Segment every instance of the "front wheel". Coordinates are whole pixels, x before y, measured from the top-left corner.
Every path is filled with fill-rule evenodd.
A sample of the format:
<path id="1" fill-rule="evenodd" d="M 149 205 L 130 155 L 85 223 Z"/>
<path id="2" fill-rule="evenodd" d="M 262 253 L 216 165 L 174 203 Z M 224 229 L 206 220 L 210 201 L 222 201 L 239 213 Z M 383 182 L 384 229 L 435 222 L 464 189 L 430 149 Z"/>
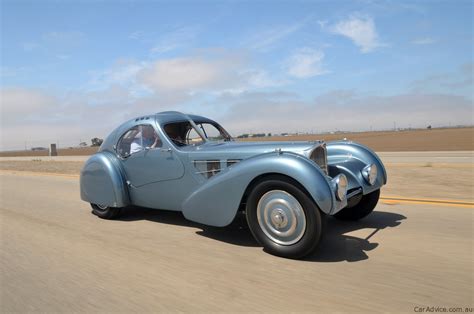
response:
<path id="1" fill-rule="evenodd" d="M 246 213 L 247 222 L 252 233 L 256 239 L 264 248 L 268 253 L 282 257 L 293 258 L 301 258 L 313 252 L 316 248 L 320 240 L 322 232 L 322 219 L 320 211 L 314 202 L 299 186 L 296 182 L 281 176 L 273 176 L 257 184 L 250 193 L 247 200 Z"/>
<path id="2" fill-rule="evenodd" d="M 347 207 L 343 209 L 334 215 L 335 218 L 342 220 L 355 221 L 363 218 L 369 215 L 373 211 L 377 204 L 380 196 L 380 189 L 363 196 L 360 201 L 360 202 L 355 205 L 351 207 Z"/>
<path id="3" fill-rule="evenodd" d="M 109 207 L 105 205 L 100 205 L 91 203 L 92 211 L 93 214 L 103 219 L 113 219 L 119 216 L 121 212 L 121 208 Z"/>

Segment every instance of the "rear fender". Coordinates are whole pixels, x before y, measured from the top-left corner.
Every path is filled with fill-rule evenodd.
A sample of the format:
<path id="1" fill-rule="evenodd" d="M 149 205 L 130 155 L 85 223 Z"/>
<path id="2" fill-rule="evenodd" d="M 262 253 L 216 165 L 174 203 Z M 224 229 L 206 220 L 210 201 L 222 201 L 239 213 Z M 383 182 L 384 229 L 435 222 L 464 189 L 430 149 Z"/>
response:
<path id="1" fill-rule="evenodd" d="M 330 183 L 320 169 L 310 160 L 302 156 L 288 152 L 277 153 L 271 152 L 246 159 L 232 166 L 212 177 L 191 194 L 183 203 L 182 210 L 185 217 L 190 220 L 213 226 L 225 226 L 231 223 L 234 218 L 247 188 L 254 179 L 265 174 L 280 174 L 290 177 L 303 186 L 323 212 L 330 213 L 336 200 L 332 192 Z"/>
<path id="2" fill-rule="evenodd" d="M 110 153 L 104 152 L 99 152 L 88 159 L 81 170 L 80 181 L 80 189 L 81 199 L 87 202 L 96 204 L 105 205 L 112 207 L 124 207 L 130 204 L 127 186 L 118 161 L 116 156 Z"/>

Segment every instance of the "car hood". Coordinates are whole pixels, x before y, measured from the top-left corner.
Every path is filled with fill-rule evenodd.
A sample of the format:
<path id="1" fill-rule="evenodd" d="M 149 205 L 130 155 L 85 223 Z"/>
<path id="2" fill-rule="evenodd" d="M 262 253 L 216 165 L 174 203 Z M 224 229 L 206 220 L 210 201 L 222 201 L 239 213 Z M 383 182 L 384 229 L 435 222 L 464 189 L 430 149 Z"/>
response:
<path id="1" fill-rule="evenodd" d="M 213 156 L 215 157 L 222 156 L 241 159 L 247 158 L 256 155 L 271 152 L 278 150 L 296 153 L 307 157 L 316 147 L 324 144 L 324 141 L 298 142 L 245 142 L 234 141 L 230 142 L 210 142 L 197 146 L 189 146 L 185 149 L 199 155 Z"/>

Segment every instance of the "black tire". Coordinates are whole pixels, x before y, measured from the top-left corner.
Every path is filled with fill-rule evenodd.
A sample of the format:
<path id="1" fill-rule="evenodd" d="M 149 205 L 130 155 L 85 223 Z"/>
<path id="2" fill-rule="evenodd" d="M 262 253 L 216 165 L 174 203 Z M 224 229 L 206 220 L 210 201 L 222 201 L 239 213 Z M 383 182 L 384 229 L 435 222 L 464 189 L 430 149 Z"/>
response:
<path id="1" fill-rule="evenodd" d="M 373 211 L 377 204 L 380 196 L 380 189 L 363 196 L 360 201 L 360 202 L 353 206 L 348 208 L 347 207 L 343 209 L 334 215 L 334 217 L 340 220 L 355 221 L 363 218 L 369 215 Z"/>
<path id="2" fill-rule="evenodd" d="M 92 211 L 93 214 L 103 219 L 108 219 L 108 220 L 117 218 L 121 213 L 122 209 L 122 208 L 107 207 L 94 204 L 91 203 Z"/>
<path id="3" fill-rule="evenodd" d="M 246 210 L 246 217 L 249 228 L 257 241 L 263 246 L 265 251 L 271 254 L 287 258 L 301 258 L 315 251 L 321 239 L 323 225 L 322 222 L 322 215 L 318 207 L 297 182 L 283 176 L 279 176 L 275 175 L 264 179 L 263 181 L 257 183 L 252 189 L 247 199 Z M 258 220 L 257 207 L 259 202 L 263 196 L 272 191 L 283 191 L 289 194 L 299 202 L 304 213 L 305 219 L 305 226 L 303 234 L 299 240 L 295 239 L 296 243 L 285 245 L 276 242 L 264 232 Z"/>

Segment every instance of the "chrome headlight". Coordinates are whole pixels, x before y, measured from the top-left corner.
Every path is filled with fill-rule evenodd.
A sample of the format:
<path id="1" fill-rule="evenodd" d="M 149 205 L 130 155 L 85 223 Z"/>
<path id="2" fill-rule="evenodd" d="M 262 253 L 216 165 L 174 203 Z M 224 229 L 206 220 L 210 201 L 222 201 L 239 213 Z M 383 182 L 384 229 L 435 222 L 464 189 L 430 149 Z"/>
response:
<path id="1" fill-rule="evenodd" d="M 339 201 L 343 201 L 346 198 L 348 183 L 346 176 L 344 174 L 340 174 L 333 180 L 335 180 L 336 192 L 336 197 Z"/>
<path id="2" fill-rule="evenodd" d="M 374 164 L 370 164 L 363 168 L 362 173 L 362 174 L 364 178 L 370 185 L 374 185 L 377 178 L 378 170 L 376 165 Z"/>

